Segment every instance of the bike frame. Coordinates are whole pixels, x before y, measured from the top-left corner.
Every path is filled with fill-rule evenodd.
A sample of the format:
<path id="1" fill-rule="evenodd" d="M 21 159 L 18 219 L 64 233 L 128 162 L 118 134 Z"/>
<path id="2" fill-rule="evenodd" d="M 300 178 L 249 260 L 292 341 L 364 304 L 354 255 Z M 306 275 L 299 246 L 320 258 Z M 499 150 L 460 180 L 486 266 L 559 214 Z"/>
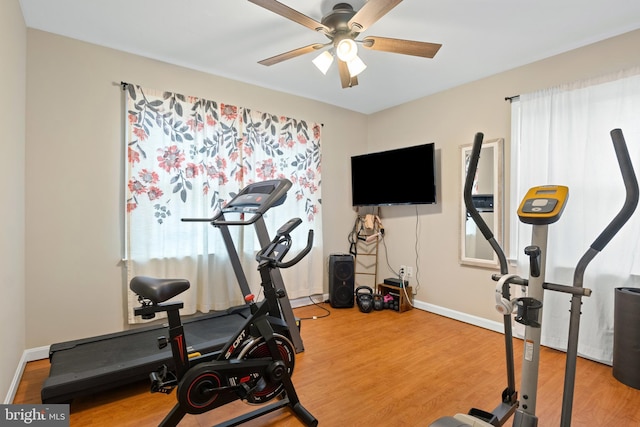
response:
<path id="1" fill-rule="evenodd" d="M 168 320 L 169 343 L 171 348 L 178 383 L 187 371 L 193 366 L 200 363 L 215 360 L 219 361 L 230 360 L 245 343 L 257 336 L 261 335 L 265 338 L 273 358 L 280 357 L 276 349 L 272 348 L 271 344 L 274 332 L 290 338 L 288 325 L 282 318 L 277 293 L 272 281 L 268 262 L 262 262 L 259 267 L 265 299 L 257 303 L 251 303 L 251 315 L 237 332 L 222 349 L 190 358 L 181 317 L 179 311 L 183 306 L 183 302 L 164 303 L 153 305 L 138 307 L 134 309 L 134 314 L 144 316 L 161 312 L 167 312 Z"/>

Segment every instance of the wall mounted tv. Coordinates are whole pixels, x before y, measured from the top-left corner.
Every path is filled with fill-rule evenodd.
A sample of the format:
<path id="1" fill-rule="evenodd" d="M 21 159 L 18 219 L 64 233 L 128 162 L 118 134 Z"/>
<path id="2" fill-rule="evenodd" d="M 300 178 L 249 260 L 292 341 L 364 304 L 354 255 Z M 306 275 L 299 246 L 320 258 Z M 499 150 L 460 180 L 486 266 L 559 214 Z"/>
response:
<path id="1" fill-rule="evenodd" d="M 417 204 L 431 204 L 436 203 L 435 166 L 434 143 L 424 144 L 385 151 L 353 156 L 351 158 L 352 199 L 353 206 L 371 206 Z"/>

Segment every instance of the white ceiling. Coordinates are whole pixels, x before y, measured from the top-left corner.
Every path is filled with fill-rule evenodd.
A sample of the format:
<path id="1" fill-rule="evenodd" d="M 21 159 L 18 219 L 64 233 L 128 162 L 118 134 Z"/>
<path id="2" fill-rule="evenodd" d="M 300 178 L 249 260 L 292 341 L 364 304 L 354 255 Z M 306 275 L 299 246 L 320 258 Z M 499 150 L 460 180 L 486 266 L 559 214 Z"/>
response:
<path id="1" fill-rule="evenodd" d="M 433 59 L 361 49 L 359 55 L 369 67 L 358 77 L 359 86 L 341 89 L 336 63 L 324 77 L 310 62 L 316 56 L 312 53 L 268 67 L 258 64 L 260 60 L 309 44 L 327 42 L 326 37 L 245 0 L 20 0 L 26 26 L 33 28 L 288 93 L 368 114 L 633 30 L 640 28 L 640 0 L 405 0 L 365 31 L 360 37 L 372 35 L 437 43 L 444 45 Z M 280 0 L 286 5 L 318 21 L 340 0 Z M 356 10 L 365 0 L 351 0 Z"/>

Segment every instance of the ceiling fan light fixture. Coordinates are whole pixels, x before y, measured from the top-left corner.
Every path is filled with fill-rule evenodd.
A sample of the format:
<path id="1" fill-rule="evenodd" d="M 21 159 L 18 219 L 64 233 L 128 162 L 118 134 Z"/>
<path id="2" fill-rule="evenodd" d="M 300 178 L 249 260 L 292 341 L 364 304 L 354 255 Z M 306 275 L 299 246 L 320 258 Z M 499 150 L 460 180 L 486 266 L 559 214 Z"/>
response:
<path id="1" fill-rule="evenodd" d="M 334 59 L 333 55 L 327 50 L 318 55 L 312 62 L 315 66 L 325 75 L 332 64 Z"/>
<path id="2" fill-rule="evenodd" d="M 365 49 L 429 58 L 433 58 L 442 44 L 375 36 L 367 36 L 361 40 L 356 39 L 403 0 L 357 0 L 359 4 L 357 10 L 349 3 L 338 3 L 318 21 L 284 4 L 279 0 L 248 0 L 252 3 L 312 30 L 324 34 L 330 41 L 325 44 L 316 43 L 305 46 L 259 61 L 261 65 L 270 66 L 314 51 L 320 54 L 311 61 L 325 76 L 336 57 L 339 77 L 342 89 L 358 85 L 357 76 L 368 67 L 358 56 L 358 48 L 357 43 L 361 43 Z M 319 53 L 327 47 L 331 46 L 327 52 Z"/>
<path id="3" fill-rule="evenodd" d="M 355 77 L 364 71 L 367 67 L 367 65 L 356 55 L 353 59 L 347 62 L 347 66 L 349 71 L 350 77 Z"/>
<path id="4" fill-rule="evenodd" d="M 357 57 L 357 47 L 356 43 L 353 39 L 345 38 L 341 40 L 336 44 L 336 53 L 339 59 L 347 63 Z"/>

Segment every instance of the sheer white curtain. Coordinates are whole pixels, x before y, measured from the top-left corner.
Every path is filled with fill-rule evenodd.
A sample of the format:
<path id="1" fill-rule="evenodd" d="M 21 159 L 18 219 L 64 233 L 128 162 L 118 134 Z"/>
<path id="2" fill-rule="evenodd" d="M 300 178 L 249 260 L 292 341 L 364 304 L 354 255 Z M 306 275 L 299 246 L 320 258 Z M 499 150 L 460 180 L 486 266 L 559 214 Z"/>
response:
<path id="1" fill-rule="evenodd" d="M 569 199 L 563 215 L 558 222 L 549 226 L 549 234 L 546 281 L 571 285 L 575 265 L 596 237 L 621 208 L 626 195 L 609 132 L 615 128 L 622 129 L 638 176 L 640 176 L 640 67 L 600 78 L 561 86 L 521 96 L 512 109 L 512 183 L 511 212 L 516 212 L 517 205 L 530 187 L 547 184 L 569 186 Z M 584 286 L 593 290 L 592 297 L 584 298 L 578 351 L 583 356 L 607 363 L 612 362 L 614 298 L 616 287 L 640 287 L 640 213 L 636 212 L 623 229 L 591 263 L 586 271 Z M 569 320 L 570 296 L 546 291 L 543 312 L 542 345 L 566 350 Z M 517 258 L 519 275 L 528 276 L 528 260 L 522 249 L 531 242 L 531 226 L 520 223 L 514 213 L 511 217 L 511 255 Z"/>
<path id="2" fill-rule="evenodd" d="M 322 258 L 320 152 L 321 125 L 255 111 L 214 101 L 126 84 L 127 147 L 126 176 L 126 253 L 127 281 L 137 275 L 171 278 L 187 278 L 191 283 L 191 288 L 177 298 L 185 303 L 184 314 L 221 310 L 245 303 L 219 230 L 206 223 L 181 222 L 181 218 L 211 218 L 217 210 L 249 183 L 284 177 L 293 183 L 285 203 L 268 211 L 264 219 L 269 235 L 273 237 L 277 228 L 293 217 L 300 217 L 304 222 L 292 233 L 294 244 L 292 254 L 306 245 L 308 229 L 315 229 L 314 248 L 297 266 L 281 271 L 289 297 L 296 298 L 322 292 Z M 260 284 L 255 253 L 260 249 L 254 225 L 241 227 L 231 226 L 230 231 L 253 294 L 260 295 Z M 132 315 L 132 307 L 137 306 L 137 297 L 128 291 L 129 323 L 141 321 Z"/>

